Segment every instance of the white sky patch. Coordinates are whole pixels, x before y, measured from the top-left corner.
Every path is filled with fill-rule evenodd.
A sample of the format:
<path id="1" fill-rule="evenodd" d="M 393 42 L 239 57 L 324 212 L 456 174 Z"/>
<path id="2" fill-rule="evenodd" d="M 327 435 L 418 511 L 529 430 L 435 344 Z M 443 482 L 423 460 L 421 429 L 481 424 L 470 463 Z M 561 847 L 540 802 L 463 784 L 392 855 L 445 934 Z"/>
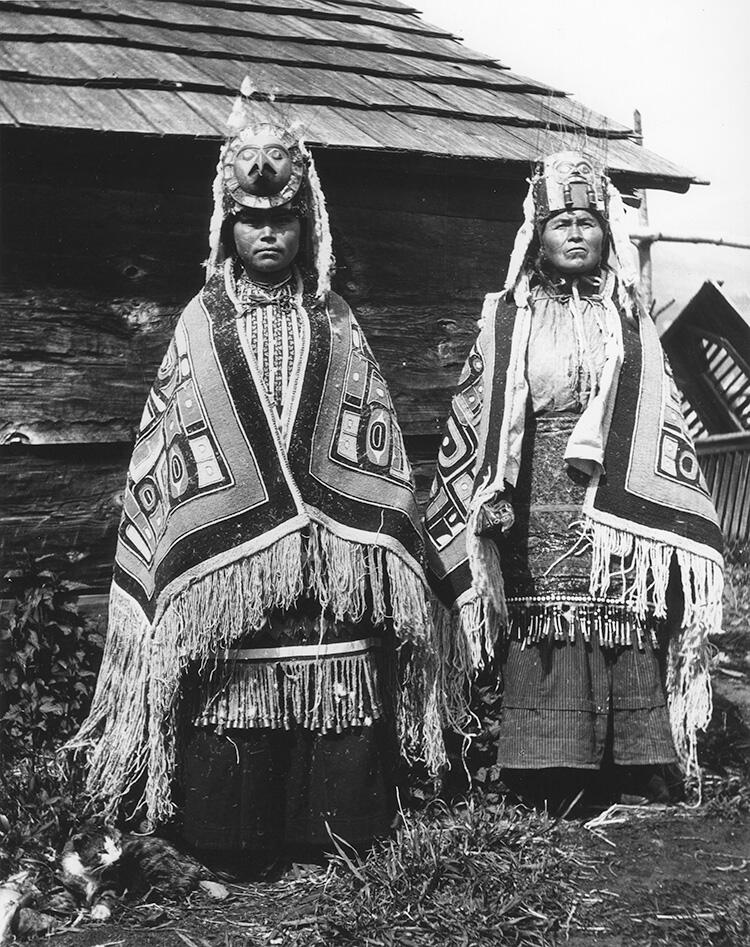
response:
<path id="1" fill-rule="evenodd" d="M 411 0 L 425 20 L 460 35 L 469 47 L 491 55 L 515 72 L 562 89 L 587 106 L 630 127 L 634 108 L 641 110 L 646 146 L 710 182 L 710 186 L 693 186 L 686 195 L 649 191 L 650 224 L 658 230 L 694 235 L 713 235 L 750 241 L 750 173 L 746 170 L 750 153 L 750 57 L 746 50 L 750 29 L 750 0 L 631 0 L 626 4 L 607 0 L 581 5 L 564 4 L 557 0 L 534 0 L 533 4 L 501 0 Z M 676 314 L 706 279 L 723 279 L 737 292 L 750 290 L 750 250 L 661 244 L 654 249 L 654 289 L 658 305 L 677 298 L 670 312 Z"/>

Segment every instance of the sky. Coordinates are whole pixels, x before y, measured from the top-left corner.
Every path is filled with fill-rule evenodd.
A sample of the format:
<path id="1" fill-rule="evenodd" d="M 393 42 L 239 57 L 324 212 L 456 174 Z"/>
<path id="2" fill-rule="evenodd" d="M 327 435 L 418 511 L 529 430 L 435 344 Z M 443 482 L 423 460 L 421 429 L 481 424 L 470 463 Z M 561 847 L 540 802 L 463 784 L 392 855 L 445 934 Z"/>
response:
<path id="1" fill-rule="evenodd" d="M 569 4 L 548 0 L 409 0 L 425 21 L 445 28 L 462 38 L 469 47 L 488 54 L 516 72 L 563 90 L 585 105 L 631 128 L 634 108 L 641 111 L 645 146 L 712 183 L 692 186 L 686 195 L 649 190 L 648 204 L 650 227 L 661 231 L 691 236 L 715 236 L 750 242 L 750 58 L 750 0 L 629 0 L 628 4 L 607 0 L 584 4 Z M 750 250 L 661 243 L 652 248 L 656 308 L 675 302 L 663 313 L 669 322 L 707 279 L 724 280 L 726 289 L 750 301 Z"/>

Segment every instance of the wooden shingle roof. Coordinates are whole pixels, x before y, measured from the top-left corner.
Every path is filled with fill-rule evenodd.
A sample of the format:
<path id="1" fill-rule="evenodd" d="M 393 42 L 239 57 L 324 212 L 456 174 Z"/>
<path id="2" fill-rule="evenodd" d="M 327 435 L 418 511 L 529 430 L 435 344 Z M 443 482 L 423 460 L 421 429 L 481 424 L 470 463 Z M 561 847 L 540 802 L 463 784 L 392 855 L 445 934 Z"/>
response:
<path id="1" fill-rule="evenodd" d="M 636 144 L 629 129 L 589 110 L 557 90 L 515 74 L 496 61 L 467 48 L 454 36 L 423 21 L 413 7 L 387 0 L 126 0 L 0 0 L 0 125 L 92 129 L 107 132 L 215 138 L 225 134 L 225 121 L 242 78 L 250 74 L 259 100 L 274 100 L 273 108 L 293 113 L 301 122 L 311 145 L 529 164 L 545 151 L 582 138 L 631 184 L 686 191 L 695 176 Z"/>

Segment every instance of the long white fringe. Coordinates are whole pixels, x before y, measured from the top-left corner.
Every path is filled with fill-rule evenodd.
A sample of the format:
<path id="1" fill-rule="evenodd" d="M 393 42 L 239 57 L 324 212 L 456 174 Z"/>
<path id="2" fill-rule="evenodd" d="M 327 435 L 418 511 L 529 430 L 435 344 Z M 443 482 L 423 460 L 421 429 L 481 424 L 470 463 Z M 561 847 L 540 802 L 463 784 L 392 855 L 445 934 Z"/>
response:
<path id="1" fill-rule="evenodd" d="M 395 708 L 396 729 L 402 756 L 411 763 L 417 760 L 423 761 L 431 774 L 435 775 L 446 765 L 447 759 L 443 737 L 443 715 L 441 709 L 440 677 L 441 655 L 436 645 L 434 632 L 431 626 L 427 647 L 404 647 L 399 656 L 403 657 L 404 651 L 408 652 L 405 664 L 398 670 L 394 667 L 389 689 Z"/>
<path id="2" fill-rule="evenodd" d="M 613 577 L 617 577 L 623 584 L 622 601 L 642 620 L 650 610 L 658 619 L 667 617 L 667 592 L 672 558 L 675 553 L 679 565 L 684 604 L 683 628 L 699 628 L 702 634 L 720 633 L 722 618 L 723 573 L 721 565 L 697 554 L 675 549 L 671 544 L 634 535 L 627 531 L 588 520 L 585 527 L 585 538 L 591 541 L 592 555 L 590 594 L 595 598 L 607 598 Z"/>
<path id="3" fill-rule="evenodd" d="M 438 656 L 429 669 L 429 679 L 441 725 L 467 738 L 476 728 L 476 719 L 470 708 L 470 685 L 479 670 L 492 661 L 496 642 L 502 626 L 489 603 L 474 595 L 461 606 L 450 611 L 437 601 L 433 601 L 432 633 L 434 644 L 430 650 Z"/>
<path id="4" fill-rule="evenodd" d="M 143 613 L 133 606 L 133 600 L 113 585 L 109 602 L 109 633 L 95 693 L 87 719 L 66 748 L 72 751 L 85 750 L 88 757 L 88 785 L 93 794 L 107 800 L 111 811 L 115 811 L 121 799 L 145 774 L 148 764 L 148 744 L 144 738 L 148 723 L 148 666 L 152 643 L 151 629 Z"/>
<path id="5" fill-rule="evenodd" d="M 156 824 L 172 815 L 171 786 L 175 768 L 177 723 L 181 681 L 190 661 L 205 665 L 211 655 L 230 647 L 245 634 L 261 628 L 269 611 L 289 608 L 308 590 L 338 618 L 358 622 L 365 614 L 369 590 L 374 604 L 373 625 L 391 619 L 398 637 L 425 648 L 430 623 L 423 584 L 411 568 L 390 551 L 340 539 L 321 526 L 312 523 L 306 546 L 298 533 L 283 538 L 268 549 L 218 569 L 177 591 L 152 626 L 134 600 L 114 585 L 111 592 L 108 637 L 91 713 L 67 749 L 85 749 L 88 754 L 88 789 L 114 817 L 122 798 L 132 791 L 142 791 L 149 819 Z M 436 725 L 427 721 L 426 733 Z M 434 743 L 432 758 L 440 754 Z"/>
<path id="6" fill-rule="evenodd" d="M 493 538 L 478 534 L 478 520 L 484 508 L 484 503 L 475 506 L 472 502 L 472 510 L 466 528 L 466 545 L 472 577 L 472 588 L 482 600 L 489 601 L 501 624 L 507 624 L 507 610 L 504 585 L 499 550 Z"/>
<path id="7" fill-rule="evenodd" d="M 200 725 L 216 725 L 220 727 L 290 729 L 294 724 L 324 733 L 339 732 L 350 726 L 365 726 L 384 715 L 380 693 L 379 678 L 375 657 L 371 651 L 359 654 L 334 656 L 321 660 L 246 661 L 230 659 L 228 679 L 223 679 L 221 664 L 217 672 L 219 680 L 208 679 L 203 685 L 200 703 L 204 708 L 196 722 Z"/>
<path id="8" fill-rule="evenodd" d="M 524 220 L 516 235 L 511 255 L 504 285 L 504 291 L 508 292 L 514 289 L 523 268 L 527 252 L 534 235 L 534 225 L 535 207 L 533 189 L 533 182 L 529 180 L 529 187 L 523 203 Z"/>
<path id="9" fill-rule="evenodd" d="M 656 617 L 667 617 L 667 590 L 673 553 L 678 561 L 684 607 L 681 629 L 671 640 L 667 688 L 671 728 L 676 748 L 687 775 L 696 775 L 699 771 L 697 756 L 697 730 L 705 730 L 710 720 L 712 709 L 708 635 L 721 633 L 722 626 L 723 571 L 721 565 L 700 555 L 683 550 L 674 550 L 671 545 L 631 534 L 602 524 L 588 522 L 587 531 L 592 541 L 591 595 L 605 597 L 614 574 L 623 582 L 623 601 L 638 617 L 644 617 L 650 606 Z M 611 564 L 618 561 L 624 565 L 613 573 Z"/>
<path id="10" fill-rule="evenodd" d="M 709 663 L 710 659 L 708 643 L 703 633 L 695 626 L 679 637 L 672 640 L 670 644 L 667 686 L 670 721 L 673 738 L 678 755 L 687 777 L 699 776 L 700 772 L 697 755 L 697 732 L 705 730 L 710 722 L 713 706 Z"/>
<path id="11" fill-rule="evenodd" d="M 308 187 L 311 204 L 311 220 L 314 234 L 313 247 L 315 268 L 318 278 L 316 296 L 320 299 L 325 299 L 331 287 L 331 278 L 334 265 L 334 260 L 329 217 L 325 199 L 313 158 L 301 137 L 298 145 L 307 162 L 307 169 Z"/>
<path id="12" fill-rule="evenodd" d="M 220 257 L 221 229 L 225 214 L 224 208 L 223 163 L 227 147 L 225 143 L 220 150 L 212 187 L 213 205 L 209 228 L 209 254 L 206 264 L 206 282 L 213 275 L 221 262 Z"/>

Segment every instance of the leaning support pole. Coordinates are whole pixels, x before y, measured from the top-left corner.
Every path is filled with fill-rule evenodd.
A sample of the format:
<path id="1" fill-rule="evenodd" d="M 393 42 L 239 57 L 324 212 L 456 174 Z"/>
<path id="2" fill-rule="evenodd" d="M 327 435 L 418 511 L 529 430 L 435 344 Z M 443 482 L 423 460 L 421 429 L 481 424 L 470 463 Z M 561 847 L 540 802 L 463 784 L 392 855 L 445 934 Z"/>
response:
<path id="1" fill-rule="evenodd" d="M 651 241 L 643 240 L 637 242 L 640 276 L 640 289 L 642 301 L 647 311 L 651 312 L 653 304 L 653 297 L 651 247 Z M 638 214 L 639 225 L 647 231 L 649 223 L 646 189 L 639 189 L 637 193 L 640 199 Z M 633 126 L 637 136 L 636 141 L 639 145 L 643 145 L 642 121 L 640 111 L 636 108 L 633 115 Z"/>

